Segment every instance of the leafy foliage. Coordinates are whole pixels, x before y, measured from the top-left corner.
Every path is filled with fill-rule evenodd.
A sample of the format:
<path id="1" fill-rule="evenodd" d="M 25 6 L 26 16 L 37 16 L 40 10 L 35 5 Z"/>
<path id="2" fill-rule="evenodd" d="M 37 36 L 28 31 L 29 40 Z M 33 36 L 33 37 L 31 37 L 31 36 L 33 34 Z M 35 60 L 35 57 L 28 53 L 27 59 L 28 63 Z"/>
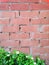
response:
<path id="1" fill-rule="evenodd" d="M 32 56 L 28 55 L 18 51 L 14 51 L 10 53 L 6 51 L 5 50 L 0 48 L 0 65 L 45 65 L 45 64 L 44 60 L 42 60 L 38 57 L 37 56 L 35 61 Z"/>

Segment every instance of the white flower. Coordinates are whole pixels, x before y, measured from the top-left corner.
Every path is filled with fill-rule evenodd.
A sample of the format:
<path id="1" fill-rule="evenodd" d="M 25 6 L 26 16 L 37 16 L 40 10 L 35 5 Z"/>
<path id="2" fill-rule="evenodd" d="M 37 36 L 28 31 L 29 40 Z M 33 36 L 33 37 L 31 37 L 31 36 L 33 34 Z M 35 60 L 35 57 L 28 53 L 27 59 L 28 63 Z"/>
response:
<path id="1" fill-rule="evenodd" d="M 6 55 L 9 56 L 10 56 L 10 54 Z"/>
<path id="2" fill-rule="evenodd" d="M 36 65 L 36 62 L 34 62 L 34 65 Z"/>
<path id="3" fill-rule="evenodd" d="M 16 51 L 16 54 L 19 54 L 19 51 Z"/>
<path id="4" fill-rule="evenodd" d="M 33 60 L 33 56 L 31 59 Z"/>
<path id="5" fill-rule="evenodd" d="M 25 57 L 28 58 L 28 56 Z"/>
<path id="6" fill-rule="evenodd" d="M 10 53 L 10 52 L 11 51 L 7 52 Z"/>

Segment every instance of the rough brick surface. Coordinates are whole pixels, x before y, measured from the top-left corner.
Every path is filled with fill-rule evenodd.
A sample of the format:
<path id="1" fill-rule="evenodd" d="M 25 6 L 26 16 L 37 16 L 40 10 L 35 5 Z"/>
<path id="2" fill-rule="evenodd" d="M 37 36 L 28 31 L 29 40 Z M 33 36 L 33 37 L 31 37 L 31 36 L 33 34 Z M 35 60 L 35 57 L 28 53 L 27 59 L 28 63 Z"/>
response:
<path id="1" fill-rule="evenodd" d="M 10 6 L 11 10 L 28 10 L 29 8 L 29 4 L 24 4 L 18 3 L 20 4 L 16 3 L 18 4 L 11 4 Z"/>
<path id="2" fill-rule="evenodd" d="M 49 0 L 42 0 L 42 2 L 44 2 L 49 3 Z"/>
<path id="3" fill-rule="evenodd" d="M 4 47 L 7 51 L 11 51 L 15 49 L 21 51 L 25 53 L 30 54 L 34 56 L 40 55 L 41 58 L 46 60 L 46 64 L 49 65 L 49 0 L 0 0 L 0 47 Z"/>
<path id="4" fill-rule="evenodd" d="M 20 0 L 20 2 L 39 2 L 39 0 Z"/>
<path id="5" fill-rule="evenodd" d="M 5 3 L 7 4 L 3 3 L 1 4 L 0 2 L 0 10 L 9 10 L 9 4 Z"/>
<path id="6" fill-rule="evenodd" d="M 49 8 L 49 4 L 35 4 L 31 3 L 30 6 L 30 10 L 48 10 Z"/>

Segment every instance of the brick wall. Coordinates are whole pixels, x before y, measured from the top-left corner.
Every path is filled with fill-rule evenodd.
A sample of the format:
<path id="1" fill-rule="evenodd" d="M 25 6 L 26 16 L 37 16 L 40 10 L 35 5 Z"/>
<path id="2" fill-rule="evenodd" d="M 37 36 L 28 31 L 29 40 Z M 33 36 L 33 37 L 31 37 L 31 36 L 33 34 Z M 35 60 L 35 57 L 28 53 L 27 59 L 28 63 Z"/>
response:
<path id="1" fill-rule="evenodd" d="M 15 50 L 13 49 L 19 50 L 26 53 L 33 55 L 33 56 L 40 55 L 40 57 L 46 60 L 47 64 L 48 65 L 49 65 L 49 0 L 0 0 L 0 47 L 3 47 L 7 50 L 11 50 L 9 51 Z"/>

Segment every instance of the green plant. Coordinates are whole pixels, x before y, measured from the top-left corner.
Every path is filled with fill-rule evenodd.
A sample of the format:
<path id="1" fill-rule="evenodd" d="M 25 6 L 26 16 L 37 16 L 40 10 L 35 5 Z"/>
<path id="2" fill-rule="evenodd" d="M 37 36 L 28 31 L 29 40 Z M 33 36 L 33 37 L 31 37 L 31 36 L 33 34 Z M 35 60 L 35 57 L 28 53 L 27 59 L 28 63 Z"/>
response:
<path id="1" fill-rule="evenodd" d="M 45 65 L 45 64 L 44 60 L 42 60 L 38 57 L 37 56 L 35 61 L 32 56 L 28 55 L 18 51 L 14 51 L 10 53 L 1 48 L 0 49 L 0 65 Z"/>

